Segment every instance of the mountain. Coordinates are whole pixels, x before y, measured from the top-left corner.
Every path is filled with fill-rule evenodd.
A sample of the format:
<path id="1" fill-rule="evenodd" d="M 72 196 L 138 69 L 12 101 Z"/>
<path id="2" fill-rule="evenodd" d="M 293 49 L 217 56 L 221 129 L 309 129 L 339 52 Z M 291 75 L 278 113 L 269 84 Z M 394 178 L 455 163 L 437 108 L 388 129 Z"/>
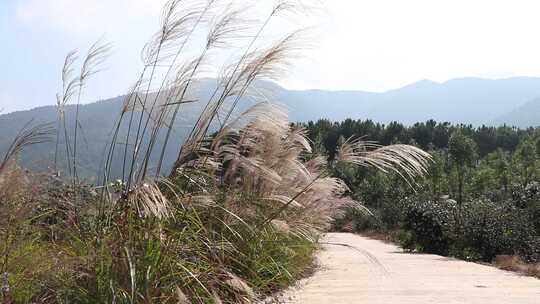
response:
<path id="1" fill-rule="evenodd" d="M 474 78 L 466 78 L 456 79 L 441 83 L 423 80 L 401 88 L 382 93 L 374 93 L 354 91 L 340 91 L 336 92 L 320 91 L 301 91 L 285 92 L 283 96 L 286 103 L 294 110 L 303 109 L 303 113 L 296 113 L 292 110 L 293 117 L 301 120 L 314 119 L 318 115 L 334 120 L 342 120 L 346 118 L 367 118 L 382 122 L 398 121 L 409 124 L 430 119 L 460 123 L 470 123 L 475 125 L 488 124 L 532 99 L 540 97 L 540 78 L 518 77 L 509 79 L 493 80 Z"/>
<path id="2" fill-rule="evenodd" d="M 105 152 L 111 141 L 112 130 L 116 125 L 123 105 L 124 95 L 119 97 L 79 106 L 79 131 L 78 158 L 77 163 L 81 176 L 88 177 L 100 176 L 99 169 L 103 168 Z M 46 106 L 27 111 L 16 112 L 0 116 L 0 156 L 3 156 L 8 147 L 19 131 L 28 124 L 34 125 L 56 121 L 56 108 L 52 106 Z M 193 123 L 203 108 L 193 103 L 184 105 L 181 117 L 175 123 L 165 155 L 165 163 L 169 166 L 173 163 L 179 147 Z M 21 156 L 21 162 L 25 167 L 39 171 L 51 168 L 55 153 L 55 145 L 51 142 L 40 144 L 26 150 Z M 72 105 L 65 107 L 66 124 L 68 131 L 68 137 L 73 141 L 76 107 Z M 62 135 L 58 155 L 59 163 L 65 171 L 68 160 L 65 151 L 64 137 Z M 125 138 L 127 131 L 128 119 L 124 120 L 119 133 L 120 142 Z M 124 160 L 117 156 L 113 161 L 113 167 L 118 169 Z M 161 132 L 156 142 L 158 146 L 164 142 L 165 132 Z M 139 111 L 134 120 L 136 126 L 139 119 Z M 121 172 L 115 171 L 113 175 L 118 176 Z M 156 159 L 152 159 L 151 164 L 157 163 Z M 131 151 L 133 145 L 129 145 L 129 150 Z M 122 144 L 120 149 L 125 149 Z"/>
<path id="3" fill-rule="evenodd" d="M 322 117 L 334 120 L 369 118 L 381 122 L 398 121 L 409 124 L 430 119 L 460 123 L 468 123 L 477 125 L 494 123 L 498 118 L 523 105 L 528 101 L 540 97 L 540 78 L 526 77 L 515 77 L 513 78 L 495 80 L 476 78 L 465 78 L 455 79 L 442 83 L 425 80 L 420 81 L 401 88 L 381 93 L 358 91 L 324 91 L 320 90 L 292 91 L 282 89 L 277 96 L 289 107 L 292 118 L 299 121 L 314 120 Z"/>
<path id="4" fill-rule="evenodd" d="M 540 126 L 540 98 L 535 98 L 520 106 L 508 113 L 497 118 L 493 123 L 497 125 L 505 124 L 520 127 L 520 128 L 535 127 Z"/>
<path id="5" fill-rule="evenodd" d="M 291 121 L 306 121 L 324 118 L 336 121 L 348 118 L 359 119 L 370 119 L 385 123 L 392 121 L 398 121 L 409 124 L 430 119 L 476 125 L 505 123 L 522 127 L 540 124 L 540 78 L 524 77 L 515 77 L 506 79 L 494 80 L 475 78 L 460 78 L 441 83 L 425 80 L 414 83 L 401 88 L 381 93 L 357 91 L 288 90 L 270 82 L 257 82 L 257 89 L 272 100 L 283 104 L 289 109 Z M 110 134 L 121 108 L 123 96 L 80 106 L 81 144 L 79 163 L 90 177 L 101 166 L 106 145 L 110 141 Z M 0 153 L 6 150 L 14 136 L 26 123 L 51 122 L 56 120 L 56 109 L 52 105 L 29 110 L 0 115 Z M 194 121 L 202 109 L 201 103 L 190 103 L 183 106 L 180 119 L 174 127 L 175 131 L 167 151 L 166 164 L 171 165 L 179 146 Z M 54 156 L 54 144 L 45 144 L 24 154 L 21 159 L 25 165 L 34 168 L 41 168 L 49 166 Z M 216 80 L 202 79 L 192 94 L 201 100 L 206 100 L 211 94 Z M 75 106 L 67 106 L 66 112 L 68 126 L 74 126 Z M 252 99 L 244 99 L 242 110 L 247 108 Z M 60 150 L 59 159 L 66 159 L 65 153 Z"/>

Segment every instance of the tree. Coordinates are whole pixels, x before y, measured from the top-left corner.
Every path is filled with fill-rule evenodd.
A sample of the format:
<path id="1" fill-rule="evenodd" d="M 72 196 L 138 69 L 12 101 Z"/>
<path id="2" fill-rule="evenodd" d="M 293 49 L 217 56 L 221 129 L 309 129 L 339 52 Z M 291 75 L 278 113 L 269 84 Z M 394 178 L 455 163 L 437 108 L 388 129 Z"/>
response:
<path id="1" fill-rule="evenodd" d="M 499 184 L 503 187 L 505 196 L 508 194 L 508 187 L 510 182 L 509 173 L 509 164 L 508 159 L 509 157 L 505 151 L 500 148 L 496 149 L 498 150 L 487 156 L 492 160 L 492 165 L 495 169 L 496 174 L 498 178 Z"/>
<path id="2" fill-rule="evenodd" d="M 428 189 L 430 189 L 432 194 L 434 198 L 439 198 L 443 192 L 443 184 L 445 181 L 445 161 L 446 155 L 441 151 L 429 151 L 433 158 L 432 164 L 430 165 L 426 181 L 428 184 Z"/>
<path id="3" fill-rule="evenodd" d="M 453 132 L 449 140 L 449 152 L 451 160 L 457 171 L 458 181 L 458 197 L 457 201 L 459 206 L 461 206 L 463 202 L 463 187 L 465 175 L 467 168 L 473 165 L 475 159 L 476 151 L 476 145 L 473 140 L 469 137 L 462 133 L 461 129 L 457 129 L 457 130 Z"/>
<path id="4" fill-rule="evenodd" d="M 525 187 L 530 183 L 534 175 L 535 175 L 537 159 L 538 159 L 536 148 L 536 143 L 532 139 L 528 138 L 521 143 L 518 146 L 514 156 L 516 165 L 519 171 L 518 173 L 521 178 L 522 186 Z"/>

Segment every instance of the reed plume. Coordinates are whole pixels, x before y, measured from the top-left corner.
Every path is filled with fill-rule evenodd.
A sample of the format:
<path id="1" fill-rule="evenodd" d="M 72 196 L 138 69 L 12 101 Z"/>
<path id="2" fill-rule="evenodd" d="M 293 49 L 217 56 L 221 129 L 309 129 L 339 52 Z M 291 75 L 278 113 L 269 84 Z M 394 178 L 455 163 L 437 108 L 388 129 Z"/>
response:
<path id="1" fill-rule="evenodd" d="M 52 134 L 54 134 L 54 129 L 52 123 L 37 124 L 39 125 L 32 126 L 32 121 L 28 122 L 18 133 L 7 149 L 1 162 L 0 163 L 0 175 L 7 169 L 10 162 L 24 149 L 29 146 L 42 143 L 47 142 L 52 140 Z"/>
<path id="2" fill-rule="evenodd" d="M 77 164 L 78 150 L 78 131 L 80 127 L 79 115 L 79 111 L 83 90 L 90 78 L 101 70 L 101 67 L 110 54 L 112 45 L 99 40 L 90 47 L 90 48 L 82 64 L 78 78 L 76 81 L 77 87 L 77 96 L 75 114 L 73 145 L 72 165 L 73 181 L 74 183 L 78 182 Z M 66 146 L 70 145 L 66 141 Z M 74 60 L 72 57 L 70 60 Z"/>

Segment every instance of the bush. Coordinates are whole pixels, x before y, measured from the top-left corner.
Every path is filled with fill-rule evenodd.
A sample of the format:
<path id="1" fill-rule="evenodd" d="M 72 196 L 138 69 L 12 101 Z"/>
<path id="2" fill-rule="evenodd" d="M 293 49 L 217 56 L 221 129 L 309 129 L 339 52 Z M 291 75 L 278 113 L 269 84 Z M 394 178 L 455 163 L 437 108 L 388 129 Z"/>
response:
<path id="1" fill-rule="evenodd" d="M 537 182 L 532 182 L 524 188 L 520 186 L 514 186 L 512 190 L 512 200 L 517 207 L 527 210 L 530 215 L 531 220 L 538 234 L 540 234 L 540 184 Z"/>
<path id="2" fill-rule="evenodd" d="M 402 228 L 409 233 L 402 233 L 401 238 L 403 248 L 413 250 L 413 249 L 425 252 L 445 255 L 449 253 L 450 248 L 452 241 L 453 231 L 455 227 L 455 219 L 454 215 L 457 209 L 456 201 L 450 200 L 426 201 L 414 197 L 403 200 L 402 205 L 406 208 L 403 226 Z"/>
<path id="3" fill-rule="evenodd" d="M 424 201 L 414 197 L 405 201 L 406 211 L 403 226 L 403 231 L 399 236 L 400 244 L 407 249 L 445 255 L 452 255 L 471 260 L 478 260 L 491 261 L 496 255 L 518 255 L 530 262 L 538 261 L 540 257 L 540 237 L 533 224 L 533 219 L 529 211 L 516 207 L 512 202 L 505 202 L 495 203 L 488 200 L 478 200 L 465 203 L 460 212 L 454 200 Z"/>
<path id="4" fill-rule="evenodd" d="M 490 261 L 497 255 L 518 255 L 529 261 L 537 261 L 540 256 L 540 248 L 539 243 L 540 237 L 534 228 L 532 218 L 527 211 L 516 207 L 513 203 L 495 203 L 488 201 L 475 201 L 464 205 L 463 224 L 463 235 L 460 236 L 464 246 L 477 255 L 483 260 Z"/>

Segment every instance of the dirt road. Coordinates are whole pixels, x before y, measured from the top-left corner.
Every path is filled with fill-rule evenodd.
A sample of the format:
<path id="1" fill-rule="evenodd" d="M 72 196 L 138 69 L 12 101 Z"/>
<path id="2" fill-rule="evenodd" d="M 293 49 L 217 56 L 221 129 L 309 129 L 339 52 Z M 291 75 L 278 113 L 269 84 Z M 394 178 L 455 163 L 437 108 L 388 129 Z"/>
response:
<path id="1" fill-rule="evenodd" d="M 315 304 L 363 303 L 376 304 L 445 304 L 449 303 L 478 304 L 540 304 L 540 280 L 504 271 L 492 267 L 457 260 L 435 255 L 403 253 L 397 246 L 347 233 L 333 233 L 326 236 L 324 242 L 345 244 L 352 247 L 336 245 L 324 245 L 324 249 L 319 253 L 318 258 L 321 269 L 308 279 L 301 281 L 297 288 L 287 291 L 282 298 L 282 303 Z"/>

